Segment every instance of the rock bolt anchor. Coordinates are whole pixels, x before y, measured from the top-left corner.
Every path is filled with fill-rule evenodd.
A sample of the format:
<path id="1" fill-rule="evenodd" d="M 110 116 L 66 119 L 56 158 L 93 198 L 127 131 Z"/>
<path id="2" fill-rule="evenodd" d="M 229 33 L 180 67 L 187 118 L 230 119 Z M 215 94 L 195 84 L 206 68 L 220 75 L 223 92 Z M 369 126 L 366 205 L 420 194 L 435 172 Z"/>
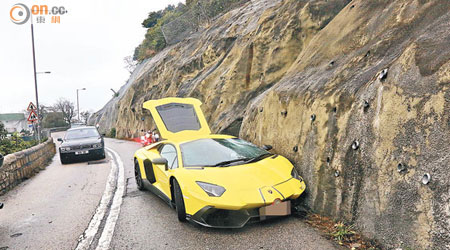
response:
<path id="1" fill-rule="evenodd" d="M 397 170 L 399 173 L 405 171 L 406 169 L 406 165 L 405 165 L 401 163 L 400 162 L 397 166 Z"/>
<path id="2" fill-rule="evenodd" d="M 384 69 L 380 72 L 378 77 L 381 81 L 387 78 L 388 71 L 387 67 L 386 69 Z"/>
<path id="3" fill-rule="evenodd" d="M 367 110 L 370 106 L 369 102 L 366 100 L 363 102 L 363 107 L 364 111 L 368 111 Z"/>
<path id="4" fill-rule="evenodd" d="M 421 181 L 424 185 L 427 185 L 431 180 L 431 175 L 428 173 L 426 173 L 422 176 Z"/>

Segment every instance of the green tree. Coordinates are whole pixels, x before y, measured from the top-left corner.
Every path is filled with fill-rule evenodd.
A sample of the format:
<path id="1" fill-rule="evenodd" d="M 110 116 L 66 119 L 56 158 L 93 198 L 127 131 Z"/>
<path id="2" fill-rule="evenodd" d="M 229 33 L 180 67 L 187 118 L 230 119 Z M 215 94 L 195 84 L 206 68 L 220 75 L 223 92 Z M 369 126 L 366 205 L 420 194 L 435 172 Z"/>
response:
<path id="1" fill-rule="evenodd" d="M 27 141 L 29 142 L 24 141 L 20 135 L 16 132 L 9 138 L 3 137 L 5 138 L 0 139 L 0 154 L 5 155 L 11 154 L 15 152 L 21 151 L 37 144 L 37 142 L 35 141 Z"/>
<path id="2" fill-rule="evenodd" d="M 5 139 L 7 135 L 7 131 L 4 126 L 4 125 L 0 120 L 0 140 L 4 139 L 4 137 Z"/>
<path id="3" fill-rule="evenodd" d="M 152 57 L 157 53 L 162 50 L 167 46 L 162 30 L 162 26 L 174 20 L 178 17 L 185 13 L 189 9 L 183 4 L 181 3 L 176 6 L 174 5 L 169 5 L 163 10 L 155 12 L 150 12 L 147 18 L 142 23 L 142 27 L 148 28 L 146 33 L 145 38 L 139 46 L 135 50 L 132 59 L 141 62 L 146 59 Z"/>
<path id="4" fill-rule="evenodd" d="M 190 7 L 194 6 L 192 5 L 198 1 L 195 0 L 186 0 L 186 6 L 190 8 Z"/>
<path id="5" fill-rule="evenodd" d="M 156 12 L 150 12 L 147 19 L 146 19 L 142 22 L 142 26 L 145 28 L 150 28 L 156 25 L 159 19 L 163 16 L 163 12 L 162 11 L 158 11 Z"/>
<path id="6" fill-rule="evenodd" d="M 48 112 L 46 116 L 44 118 L 42 122 L 42 126 L 45 128 L 64 127 L 68 125 L 64 118 L 63 114 L 60 112 Z"/>
<path id="7" fill-rule="evenodd" d="M 111 128 L 111 129 L 108 135 L 109 137 L 114 138 L 116 137 L 116 128 Z"/>
<path id="8" fill-rule="evenodd" d="M 209 24 L 213 18 L 235 7 L 239 4 L 249 1 L 250 0 L 186 0 L 186 4 L 180 3 L 177 6 L 173 5 L 169 5 L 163 10 L 149 13 L 148 17 L 142 22 L 142 26 L 148 29 L 145 35 L 145 38 L 140 45 L 136 47 L 132 58 L 139 62 L 152 57 L 157 53 L 164 49 L 167 45 L 162 29 L 163 26 L 175 20 L 190 10 L 196 18 L 193 20 L 187 20 L 195 23 L 197 25 L 202 25 Z"/>
<path id="9" fill-rule="evenodd" d="M 89 117 L 92 115 L 91 112 L 88 111 L 84 111 L 80 113 L 82 121 L 85 124 L 87 124 Z"/>
<path id="10" fill-rule="evenodd" d="M 58 112 L 62 113 L 63 116 L 66 123 L 67 123 L 70 125 L 72 121 L 72 119 L 75 115 L 75 108 L 74 104 L 70 101 L 66 99 L 62 98 L 61 98 L 53 105 L 52 110 L 53 108 L 54 112 Z"/>

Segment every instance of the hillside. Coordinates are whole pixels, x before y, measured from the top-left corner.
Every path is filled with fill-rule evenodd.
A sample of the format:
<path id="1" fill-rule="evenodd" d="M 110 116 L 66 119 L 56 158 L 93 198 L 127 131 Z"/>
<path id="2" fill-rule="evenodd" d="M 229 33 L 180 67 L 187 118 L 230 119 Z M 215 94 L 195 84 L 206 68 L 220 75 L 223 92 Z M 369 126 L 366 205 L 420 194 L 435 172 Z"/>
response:
<path id="1" fill-rule="evenodd" d="M 234 134 L 260 145 L 269 144 L 274 146 L 274 151 L 288 157 L 306 180 L 309 189 L 304 201 L 312 210 L 323 215 L 352 223 L 367 236 L 376 239 L 388 248 L 403 247 L 422 249 L 450 249 L 450 34 L 450 0 L 400 0 L 396 1 L 330 0 L 305 1 L 301 0 L 254 0 L 217 18 L 205 29 L 174 45 L 170 46 L 139 65 L 119 95 L 93 116 L 90 123 L 98 123 L 105 132 L 115 127 L 118 137 L 136 137 L 142 129 L 153 127 L 149 113 L 143 110 L 142 103 L 146 100 L 172 96 L 189 96 L 198 98 L 204 103 L 202 107 L 213 132 Z M 421 179 L 427 173 L 432 177 L 428 184 L 422 184 Z"/>

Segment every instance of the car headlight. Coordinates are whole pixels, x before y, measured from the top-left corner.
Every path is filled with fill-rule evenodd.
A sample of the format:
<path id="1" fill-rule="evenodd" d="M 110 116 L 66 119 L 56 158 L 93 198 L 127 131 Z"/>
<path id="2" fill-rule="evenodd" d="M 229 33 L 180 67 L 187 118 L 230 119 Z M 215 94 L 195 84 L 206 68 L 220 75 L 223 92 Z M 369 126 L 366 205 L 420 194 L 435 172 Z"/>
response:
<path id="1" fill-rule="evenodd" d="M 291 172 L 291 175 L 292 177 L 301 181 L 303 181 L 302 177 L 300 176 L 295 168 L 296 167 L 294 167 Z"/>
<path id="2" fill-rule="evenodd" d="M 61 151 L 63 152 L 72 150 L 69 148 L 71 147 L 61 147 Z"/>
<path id="3" fill-rule="evenodd" d="M 96 148 L 101 148 L 102 146 L 102 144 L 100 143 L 96 143 L 98 144 L 93 144 L 93 146 L 91 147 Z"/>
<path id="4" fill-rule="evenodd" d="M 226 191 L 224 187 L 208 183 L 197 181 L 196 182 L 209 196 L 214 197 L 220 197 Z"/>

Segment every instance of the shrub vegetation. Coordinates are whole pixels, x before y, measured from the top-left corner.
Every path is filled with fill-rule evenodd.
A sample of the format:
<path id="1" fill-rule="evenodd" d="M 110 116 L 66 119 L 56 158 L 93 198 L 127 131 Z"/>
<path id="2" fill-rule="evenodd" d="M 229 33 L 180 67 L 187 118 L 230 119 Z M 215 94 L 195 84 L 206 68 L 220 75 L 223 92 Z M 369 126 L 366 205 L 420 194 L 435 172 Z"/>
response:
<path id="1" fill-rule="evenodd" d="M 29 141 L 24 141 L 21 136 L 17 133 L 12 134 L 9 138 L 7 135 L 8 134 L 4 126 L 4 124 L 0 122 L 0 154 L 5 155 L 6 155 L 20 151 L 29 148 L 38 144 L 37 141 L 33 140 Z"/>
<path id="2" fill-rule="evenodd" d="M 192 11 L 197 18 L 194 20 L 189 20 L 199 25 L 208 24 L 211 19 L 241 3 L 246 2 L 250 0 L 186 0 L 186 4 L 180 3 L 177 6 L 173 5 L 169 5 L 163 10 L 149 13 L 148 17 L 142 22 L 142 26 L 147 29 L 143 42 L 136 48 L 133 56 L 133 60 L 140 62 L 148 58 L 150 58 L 162 50 L 167 46 L 162 29 L 162 26 L 175 20 L 187 12 Z"/>

